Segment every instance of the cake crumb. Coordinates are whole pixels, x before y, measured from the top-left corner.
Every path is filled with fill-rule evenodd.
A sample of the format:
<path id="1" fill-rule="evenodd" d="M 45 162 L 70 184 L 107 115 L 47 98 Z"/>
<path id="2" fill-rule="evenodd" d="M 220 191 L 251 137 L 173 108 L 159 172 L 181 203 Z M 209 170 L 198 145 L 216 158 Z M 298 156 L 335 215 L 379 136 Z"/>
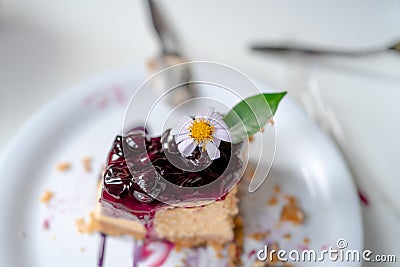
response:
<path id="1" fill-rule="evenodd" d="M 266 122 L 269 124 L 273 126 L 275 125 L 275 121 L 274 121 L 273 117 L 271 118 Z"/>
<path id="2" fill-rule="evenodd" d="M 280 193 L 281 191 L 281 189 L 279 185 L 275 185 L 274 188 L 274 192 L 276 193 Z"/>
<path id="3" fill-rule="evenodd" d="M 81 218 L 76 219 L 75 223 L 79 233 L 82 234 L 87 232 L 88 226 L 88 225 L 83 217 L 79 217 Z"/>
<path id="4" fill-rule="evenodd" d="M 297 200 L 295 197 L 291 196 L 286 196 L 287 203 L 284 206 L 281 212 L 280 221 L 282 222 L 286 221 L 287 222 L 291 222 L 296 225 L 301 225 L 304 221 L 304 214 L 303 212 L 298 205 Z"/>
<path id="5" fill-rule="evenodd" d="M 223 244 L 211 241 L 210 243 L 209 241 L 209 245 L 213 247 L 215 251 L 217 257 L 219 258 L 223 258 L 223 256 L 222 252 L 224 248 Z"/>
<path id="6" fill-rule="evenodd" d="M 285 198 L 290 205 L 296 205 L 297 207 L 297 199 L 293 196 L 289 195 L 285 195 Z"/>
<path id="7" fill-rule="evenodd" d="M 182 247 L 180 244 L 175 244 L 174 248 L 176 252 L 181 252 L 183 248 Z"/>
<path id="8" fill-rule="evenodd" d="M 92 234 L 93 232 L 97 232 L 101 230 L 101 228 L 99 224 L 96 220 L 95 217 L 94 212 L 91 212 L 90 211 L 88 220 L 84 220 L 86 219 L 83 217 L 78 218 L 75 220 L 75 224 L 77 229 L 80 234 Z M 121 234 L 117 231 L 108 233 L 106 234 L 115 235 L 119 235 Z"/>
<path id="9" fill-rule="evenodd" d="M 253 267 L 267 267 L 267 263 L 263 261 L 261 261 L 257 259 L 256 260 L 253 264 Z"/>
<path id="10" fill-rule="evenodd" d="M 251 142 L 255 141 L 254 140 L 254 136 L 252 135 L 248 137 L 248 141 Z"/>
<path id="11" fill-rule="evenodd" d="M 310 243 L 310 239 L 306 237 L 303 239 L 303 243 L 308 244 Z"/>
<path id="12" fill-rule="evenodd" d="M 272 206 L 277 204 L 278 203 L 278 199 L 274 196 L 273 196 L 269 198 L 268 203 L 268 204 Z"/>
<path id="13" fill-rule="evenodd" d="M 86 251 L 87 250 L 83 247 L 80 247 L 80 252 L 82 252 L 82 253 Z"/>
<path id="14" fill-rule="evenodd" d="M 56 169 L 61 172 L 64 172 L 70 169 L 71 168 L 71 164 L 68 162 L 62 162 L 56 165 Z"/>
<path id="15" fill-rule="evenodd" d="M 82 160 L 84 170 L 87 172 L 91 172 L 92 170 L 91 165 L 92 161 L 92 157 L 84 157 Z"/>
<path id="16" fill-rule="evenodd" d="M 40 198 L 40 201 L 45 204 L 47 204 L 53 199 L 54 195 L 54 193 L 52 191 L 48 190 L 46 190 L 42 195 Z"/>
<path id="17" fill-rule="evenodd" d="M 287 233 L 288 234 L 284 234 L 283 237 L 285 239 L 290 240 L 291 238 L 291 234 Z"/>
<path id="18" fill-rule="evenodd" d="M 261 129 L 260 127 L 260 132 L 263 133 L 265 132 L 265 128 L 263 126 Z"/>
<path id="19" fill-rule="evenodd" d="M 270 234 L 270 230 L 269 230 L 262 232 L 258 232 L 250 234 L 249 235 L 248 237 L 257 241 L 259 241 L 269 236 Z"/>

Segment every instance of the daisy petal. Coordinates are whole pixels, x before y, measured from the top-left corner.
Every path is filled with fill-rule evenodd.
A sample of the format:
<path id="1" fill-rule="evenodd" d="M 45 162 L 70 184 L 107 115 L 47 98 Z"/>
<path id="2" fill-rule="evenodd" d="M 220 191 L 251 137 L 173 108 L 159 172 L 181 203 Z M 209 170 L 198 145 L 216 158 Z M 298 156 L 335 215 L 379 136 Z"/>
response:
<path id="1" fill-rule="evenodd" d="M 214 121 L 219 122 L 223 122 L 222 118 L 223 120 L 223 118 L 221 114 L 217 112 L 213 112 L 211 116 L 210 117 L 211 120 Z"/>
<path id="2" fill-rule="evenodd" d="M 218 148 L 221 142 L 221 140 L 217 138 L 213 138 L 215 139 L 211 142 L 214 142 L 215 146 Z"/>
<path id="3" fill-rule="evenodd" d="M 224 122 L 221 116 L 221 119 L 217 120 L 216 120 L 215 124 L 215 128 L 219 128 L 228 129 L 228 127 L 226 123 L 225 124 L 225 120 Z"/>
<path id="4" fill-rule="evenodd" d="M 181 142 L 188 138 L 191 138 L 188 136 L 188 132 L 186 133 L 179 133 L 175 135 L 174 136 L 175 143 L 179 144 Z"/>
<path id="5" fill-rule="evenodd" d="M 188 156 L 194 151 L 196 147 L 196 143 L 192 141 L 192 140 L 188 138 L 188 139 L 183 140 L 182 142 L 178 144 L 178 149 L 183 156 L 186 157 Z"/>
<path id="6" fill-rule="evenodd" d="M 211 117 L 215 112 L 214 113 L 215 108 L 214 107 L 210 107 L 200 112 L 198 116 L 195 117 L 206 118 L 211 118 Z"/>
<path id="7" fill-rule="evenodd" d="M 176 123 L 175 127 L 172 128 L 170 134 L 175 135 L 179 133 L 186 133 L 190 130 L 187 129 L 187 127 L 191 122 L 194 119 L 190 118 L 192 117 L 186 116 L 185 117 L 181 119 Z"/>
<path id="8" fill-rule="evenodd" d="M 221 128 L 217 128 L 213 134 L 213 136 L 214 138 L 222 140 L 227 142 L 231 142 L 231 138 L 229 133 L 227 129 Z"/>
<path id="9" fill-rule="evenodd" d="M 206 145 L 206 149 L 207 153 L 211 160 L 218 159 L 220 156 L 220 152 L 216 145 L 212 142 L 207 142 Z"/>

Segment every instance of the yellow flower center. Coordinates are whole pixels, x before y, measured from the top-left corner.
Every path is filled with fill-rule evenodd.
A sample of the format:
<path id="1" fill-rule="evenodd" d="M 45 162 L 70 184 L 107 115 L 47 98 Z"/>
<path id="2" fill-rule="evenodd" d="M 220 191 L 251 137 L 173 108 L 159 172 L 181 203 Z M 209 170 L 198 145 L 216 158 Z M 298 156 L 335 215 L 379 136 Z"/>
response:
<path id="1" fill-rule="evenodd" d="M 198 118 L 200 119 L 195 119 L 188 128 L 190 132 L 189 137 L 196 141 L 198 143 L 205 141 L 212 141 L 213 139 L 212 135 L 215 131 L 214 126 L 210 124 L 209 120 L 202 118 Z"/>

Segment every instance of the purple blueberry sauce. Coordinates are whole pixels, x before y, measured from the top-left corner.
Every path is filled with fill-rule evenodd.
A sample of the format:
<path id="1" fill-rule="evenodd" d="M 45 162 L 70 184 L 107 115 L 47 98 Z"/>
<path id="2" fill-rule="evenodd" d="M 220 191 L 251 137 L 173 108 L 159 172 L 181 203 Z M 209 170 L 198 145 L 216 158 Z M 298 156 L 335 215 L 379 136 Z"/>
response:
<path id="1" fill-rule="evenodd" d="M 243 164 L 240 158 L 241 144 L 233 144 L 222 141 L 219 147 L 221 155 L 218 159 L 210 162 L 198 148 L 189 158 L 184 158 L 178 153 L 176 143 L 167 130 L 161 137 L 150 137 L 143 127 L 134 129 L 124 136 L 117 136 L 108 155 L 107 162 L 103 178 L 104 186 L 102 193 L 102 200 L 111 204 L 115 208 L 124 210 L 142 219 L 146 216 L 153 217 L 157 209 L 167 204 L 151 197 L 168 191 L 171 196 L 176 196 L 177 201 L 185 201 L 214 200 L 223 199 L 228 192 L 239 180 L 237 172 L 241 169 Z M 214 182 L 216 183 L 206 191 L 199 190 L 196 194 L 184 194 L 182 187 L 199 188 Z M 191 165 L 194 169 L 203 163 L 208 165 L 200 171 L 190 171 Z M 171 163 L 171 160 L 186 165 L 184 170 Z M 176 186 L 172 186 L 162 182 L 163 178 Z M 155 177 L 163 177 L 156 180 Z"/>

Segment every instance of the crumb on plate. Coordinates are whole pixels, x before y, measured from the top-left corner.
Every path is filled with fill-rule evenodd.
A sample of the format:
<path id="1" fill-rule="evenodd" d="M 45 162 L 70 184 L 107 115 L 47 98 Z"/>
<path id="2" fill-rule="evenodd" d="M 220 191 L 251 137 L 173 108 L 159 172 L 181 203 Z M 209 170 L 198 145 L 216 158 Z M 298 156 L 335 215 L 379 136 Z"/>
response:
<path id="1" fill-rule="evenodd" d="M 92 157 L 84 157 L 82 160 L 84 170 L 87 172 L 91 172 L 92 170 L 91 165 L 92 161 Z"/>
<path id="2" fill-rule="evenodd" d="M 298 205 L 297 200 L 294 196 L 287 195 L 286 198 L 287 202 L 283 207 L 281 212 L 280 221 L 282 222 L 286 221 L 287 222 L 291 222 L 296 225 L 298 225 L 303 224 L 304 220 L 304 214 L 300 207 Z"/>
<path id="3" fill-rule="evenodd" d="M 274 188 L 274 192 L 276 193 L 280 193 L 281 191 L 281 189 L 279 185 L 275 185 Z"/>
<path id="4" fill-rule="evenodd" d="M 297 199 L 293 196 L 289 195 L 285 195 L 285 198 L 290 205 L 295 205 L 295 206 L 299 205 L 297 203 Z"/>
<path id="5" fill-rule="evenodd" d="M 47 204 L 53 199 L 54 195 L 54 193 L 52 191 L 48 190 L 46 190 L 42 195 L 40 198 L 40 201 L 45 204 Z"/>
<path id="6" fill-rule="evenodd" d="M 71 164 L 68 162 L 60 162 L 62 163 L 58 163 L 56 166 L 56 169 L 61 172 L 63 172 L 69 170 L 71 168 Z"/>
<path id="7" fill-rule="evenodd" d="M 253 263 L 253 267 L 267 267 L 267 262 L 256 259 L 257 260 Z"/>
<path id="8" fill-rule="evenodd" d="M 258 232 L 249 234 L 248 237 L 255 240 L 259 241 L 269 236 L 271 232 L 269 231 L 271 230 L 267 230 L 263 232 Z"/>
<path id="9" fill-rule="evenodd" d="M 81 218 L 76 219 L 75 223 L 78 230 L 78 232 L 82 234 L 87 232 L 88 225 L 84 218 L 83 217 L 79 217 Z"/>
<path id="10" fill-rule="evenodd" d="M 287 233 L 283 235 L 283 238 L 289 240 L 290 240 L 292 236 L 291 235 L 290 233 Z"/>
<path id="11" fill-rule="evenodd" d="M 268 203 L 268 204 L 272 206 L 277 204 L 278 203 L 278 199 L 274 196 L 273 196 L 269 198 Z"/>
<path id="12" fill-rule="evenodd" d="M 180 244 L 175 244 L 174 248 L 176 252 L 181 252 L 183 248 Z"/>

